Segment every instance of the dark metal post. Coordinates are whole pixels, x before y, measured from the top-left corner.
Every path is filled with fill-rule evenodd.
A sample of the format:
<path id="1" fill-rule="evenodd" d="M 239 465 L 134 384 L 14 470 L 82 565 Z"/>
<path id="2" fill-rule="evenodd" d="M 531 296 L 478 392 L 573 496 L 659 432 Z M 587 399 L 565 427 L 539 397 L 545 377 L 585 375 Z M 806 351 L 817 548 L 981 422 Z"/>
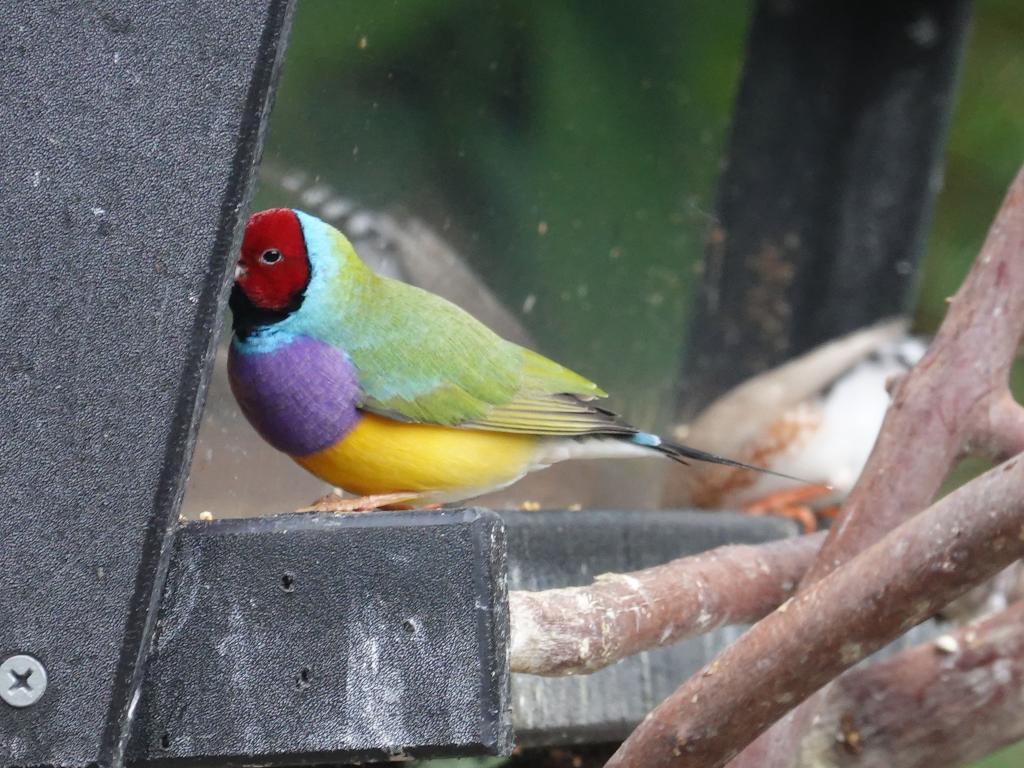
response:
<path id="1" fill-rule="evenodd" d="M 717 205 L 717 224 L 710 234 L 701 289 L 684 367 L 682 416 L 690 416 L 727 388 L 822 342 L 906 310 L 931 205 L 939 183 L 942 147 L 970 5 L 969 0 L 817 3 L 806 0 L 760 0 L 754 16 Z"/>

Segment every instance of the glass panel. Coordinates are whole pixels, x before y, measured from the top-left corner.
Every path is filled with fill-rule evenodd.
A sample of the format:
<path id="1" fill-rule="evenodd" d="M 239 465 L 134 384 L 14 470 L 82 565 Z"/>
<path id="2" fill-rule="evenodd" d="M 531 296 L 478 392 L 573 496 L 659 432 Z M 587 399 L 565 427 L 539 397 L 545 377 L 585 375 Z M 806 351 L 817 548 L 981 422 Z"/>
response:
<path id="1" fill-rule="evenodd" d="M 370 0 L 300 0 L 253 208 L 288 205 L 307 210 L 343 228 L 374 267 L 446 295 L 500 331 L 590 376 L 613 394 L 609 405 L 643 428 L 668 430 L 688 308 L 735 88 L 749 6 L 743 3 L 653 1 L 634 7 L 623 4 L 414 0 L 392 5 Z M 915 326 L 933 331 L 976 251 L 1017 164 L 1024 113 L 1015 92 L 1024 71 L 1024 55 L 1015 34 L 1016 3 L 994 0 L 976 8 L 950 132 L 945 173 L 923 268 Z M 262 442 L 242 419 L 226 385 L 224 333 L 183 511 L 191 518 L 208 509 L 219 516 L 279 512 L 305 504 L 329 489 Z M 649 506 L 657 501 L 663 462 L 570 463 L 540 473 L 483 502 Z"/>
<path id="2" fill-rule="evenodd" d="M 403 1 L 405 2 L 301 0 L 269 130 L 254 209 L 291 205 L 331 221 L 353 237 L 358 252 L 376 267 L 444 294 L 497 329 L 595 380 L 613 395 L 608 405 L 642 428 L 667 429 L 695 269 L 698 265 L 739 67 L 749 5 L 694 2 L 597 3 Z M 183 512 L 191 518 L 208 509 L 218 517 L 282 512 L 307 504 L 329 489 L 263 443 L 242 419 L 226 385 L 224 333 Z M 572 462 L 541 472 L 482 502 L 635 507 L 656 504 L 665 461 Z"/>

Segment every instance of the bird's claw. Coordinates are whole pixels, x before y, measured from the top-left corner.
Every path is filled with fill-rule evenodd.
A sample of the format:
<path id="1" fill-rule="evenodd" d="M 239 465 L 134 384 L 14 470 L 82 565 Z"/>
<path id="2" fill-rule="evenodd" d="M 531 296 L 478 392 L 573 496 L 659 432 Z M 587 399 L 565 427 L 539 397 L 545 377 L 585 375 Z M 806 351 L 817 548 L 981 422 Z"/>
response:
<path id="1" fill-rule="evenodd" d="M 806 485 L 770 494 L 743 505 L 740 509 L 742 513 L 756 516 L 769 515 L 790 519 L 802 526 L 805 533 L 814 533 L 818 528 L 818 519 L 808 502 L 832 494 L 832 488 L 825 485 Z"/>
<path id="2" fill-rule="evenodd" d="M 310 506 L 298 509 L 297 512 L 311 512 L 352 513 L 404 508 L 417 498 L 417 494 L 406 492 L 380 494 L 351 498 L 345 498 L 333 493 L 325 495 L 313 502 Z"/>

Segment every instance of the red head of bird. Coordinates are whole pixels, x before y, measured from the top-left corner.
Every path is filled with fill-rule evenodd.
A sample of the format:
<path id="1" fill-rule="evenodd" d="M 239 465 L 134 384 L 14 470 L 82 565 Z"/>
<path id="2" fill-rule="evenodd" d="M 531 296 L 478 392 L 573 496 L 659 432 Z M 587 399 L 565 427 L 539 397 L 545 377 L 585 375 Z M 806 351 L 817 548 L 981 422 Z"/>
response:
<path id="1" fill-rule="evenodd" d="M 236 286 L 256 309 L 273 312 L 287 312 L 296 309 L 309 282 L 310 276 L 310 263 L 301 225 L 298 216 L 290 209 L 278 208 L 256 213 L 250 219 L 245 229 L 239 262 L 236 268 Z"/>

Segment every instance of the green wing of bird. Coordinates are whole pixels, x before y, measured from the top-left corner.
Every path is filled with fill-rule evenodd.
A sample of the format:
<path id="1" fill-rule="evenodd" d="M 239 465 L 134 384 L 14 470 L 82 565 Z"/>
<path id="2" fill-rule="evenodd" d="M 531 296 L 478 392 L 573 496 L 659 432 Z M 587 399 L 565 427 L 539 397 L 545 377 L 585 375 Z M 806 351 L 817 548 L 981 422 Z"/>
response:
<path id="1" fill-rule="evenodd" d="M 539 354 L 503 339 L 467 313 L 442 298 L 406 284 L 376 277 L 368 290 L 360 293 L 361 310 L 348 315 L 359 327 L 347 329 L 345 347 L 357 369 L 363 394 L 362 408 L 388 417 L 415 422 L 549 436 L 578 436 L 590 434 L 631 434 L 634 430 L 590 401 L 607 396 L 595 383 Z"/>

